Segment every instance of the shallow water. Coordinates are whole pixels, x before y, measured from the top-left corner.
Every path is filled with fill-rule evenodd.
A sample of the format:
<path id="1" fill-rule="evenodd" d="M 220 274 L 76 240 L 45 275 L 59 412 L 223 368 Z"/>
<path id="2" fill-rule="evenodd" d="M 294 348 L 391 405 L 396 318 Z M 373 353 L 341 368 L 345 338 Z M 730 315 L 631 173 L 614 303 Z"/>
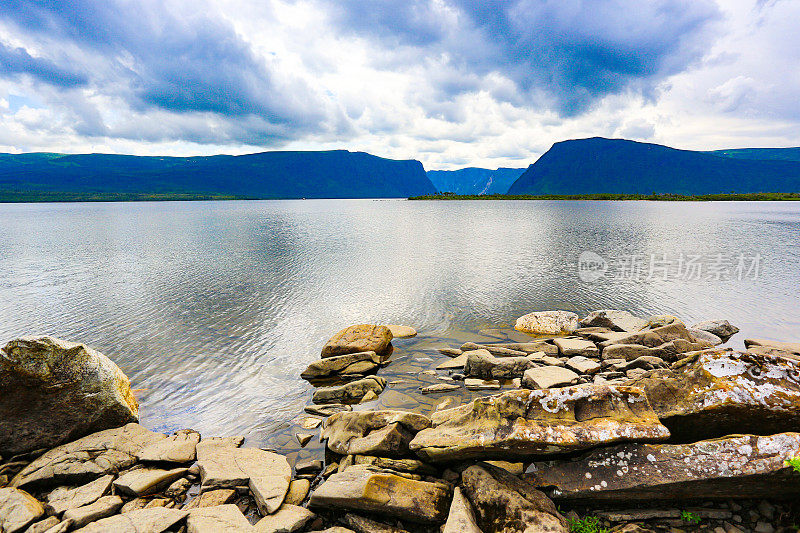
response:
<path id="1" fill-rule="evenodd" d="M 620 308 L 642 315 L 673 313 L 689 323 L 706 318 L 727 318 L 743 330 L 729 344 L 739 347 L 745 337 L 800 340 L 797 288 L 800 282 L 800 203 L 709 203 L 494 201 L 315 200 L 311 201 L 183 202 L 0 205 L 0 341 L 24 334 L 49 334 L 86 343 L 109 355 L 130 377 L 139 397 L 143 424 L 163 432 L 189 426 L 208 435 L 245 434 L 252 444 L 294 449 L 293 426 L 313 389 L 298 376 L 333 333 L 352 323 L 402 323 L 418 328 L 418 338 L 396 340 L 392 363 L 379 374 L 405 383 L 389 385 L 375 405 L 410 406 L 422 398 L 428 411 L 444 397 L 416 395 L 418 385 L 439 382 L 435 376 L 417 375 L 444 359 L 433 348 L 470 341 L 500 341 L 505 332 L 478 332 L 486 328 L 508 328 L 519 315 L 535 310 L 564 309 L 583 314 L 593 309 Z M 583 281 L 578 273 L 579 255 L 589 250 L 608 261 L 608 271 L 596 281 Z M 685 268 L 694 254 L 702 272 Z"/>

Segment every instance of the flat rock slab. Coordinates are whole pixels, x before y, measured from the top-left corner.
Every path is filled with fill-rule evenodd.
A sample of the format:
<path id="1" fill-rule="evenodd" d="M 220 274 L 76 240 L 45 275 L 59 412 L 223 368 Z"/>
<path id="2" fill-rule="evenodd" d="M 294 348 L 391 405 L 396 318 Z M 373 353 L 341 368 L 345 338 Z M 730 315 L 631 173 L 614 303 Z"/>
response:
<path id="1" fill-rule="evenodd" d="M 406 338 L 413 337 L 417 335 L 417 331 L 413 327 L 401 325 L 388 325 L 386 326 L 392 334 L 393 338 Z"/>
<path id="2" fill-rule="evenodd" d="M 407 411 L 391 410 L 381 410 L 377 411 L 364 411 L 342 412 L 332 416 L 326 420 L 321 438 L 326 439 L 329 450 L 341 455 L 359 454 L 393 456 L 405 454 L 408 450 L 408 443 L 419 430 L 430 427 L 431 423 L 430 419 L 423 415 Z"/>
<path id="3" fill-rule="evenodd" d="M 382 356 L 391 349 L 392 332 L 385 326 L 361 324 L 348 327 L 340 331 L 331 338 L 322 349 L 322 358 L 361 352 L 373 351 Z"/>
<path id="4" fill-rule="evenodd" d="M 237 493 L 235 489 L 218 489 L 205 491 L 184 506 L 183 509 L 190 509 L 202 507 L 210 507 L 222 505 L 230 503 L 235 500 Z"/>
<path id="5" fill-rule="evenodd" d="M 178 468 L 167 470 L 152 468 L 140 468 L 128 472 L 119 477 L 113 484 L 120 493 L 131 496 L 143 496 L 155 493 L 167 487 L 174 481 L 184 476 L 188 472 L 188 468 Z"/>
<path id="6" fill-rule="evenodd" d="M 425 523 L 442 523 L 445 519 L 450 501 L 450 490 L 446 485 L 408 479 L 400 476 L 373 470 L 365 466 L 352 466 L 344 471 L 333 475 L 312 493 L 309 506 L 337 511 L 358 510 L 379 513 L 383 516 L 389 516 L 411 521 Z"/>
<path id="7" fill-rule="evenodd" d="M 648 400 L 659 417 L 679 442 L 687 442 L 739 433 L 772 434 L 787 431 L 800 431 L 800 361 L 717 348 L 695 353 L 666 369 L 653 370 L 644 377 L 629 383 L 645 390 Z"/>
<path id="8" fill-rule="evenodd" d="M 469 390 L 497 390 L 501 388 L 501 383 L 497 380 L 490 379 L 470 378 L 465 378 L 464 383 L 465 387 Z"/>
<path id="9" fill-rule="evenodd" d="M 17 533 L 22 531 L 33 521 L 44 515 L 44 509 L 38 501 L 25 491 L 14 488 L 0 488 L 0 530 L 4 533 Z"/>
<path id="10" fill-rule="evenodd" d="M 581 377 L 576 373 L 569 369 L 557 366 L 544 366 L 542 367 L 537 367 L 526 370 L 522 379 L 522 385 L 527 388 L 536 389 L 546 389 L 556 387 L 562 387 L 576 382 Z"/>
<path id="11" fill-rule="evenodd" d="M 123 503 L 122 499 L 118 496 L 103 496 L 96 501 L 88 505 L 67 510 L 63 516 L 63 521 L 68 522 L 72 528 L 80 528 L 98 520 L 108 517 L 116 513 L 122 507 Z"/>
<path id="12" fill-rule="evenodd" d="M 253 448 L 238 448 L 230 446 L 211 446 L 207 448 L 197 447 L 197 461 L 200 471 L 203 489 L 226 488 L 234 488 L 240 486 L 249 486 L 260 512 L 265 515 L 275 512 L 281 505 L 288 489 L 292 474 L 292 469 L 285 457 L 275 453 Z"/>
<path id="13" fill-rule="evenodd" d="M 441 533 L 483 533 L 479 527 L 473 510 L 470 503 L 463 495 L 459 487 L 455 487 L 453 494 L 453 498 L 451 503 L 447 520 Z"/>
<path id="14" fill-rule="evenodd" d="M 436 370 L 445 370 L 458 369 L 463 368 L 466 364 L 468 356 L 464 352 L 436 366 Z"/>
<path id="15" fill-rule="evenodd" d="M 601 369 L 602 365 L 594 359 L 590 359 L 581 355 L 577 355 L 570 358 L 566 363 L 566 367 L 580 374 L 587 374 L 591 375 L 596 373 Z"/>
<path id="16" fill-rule="evenodd" d="M 484 348 L 463 353 L 467 356 L 464 372 L 468 376 L 486 379 L 510 379 L 516 377 L 521 377 L 525 370 L 529 368 L 533 363 L 534 359 L 523 353 L 522 356 L 496 356 Z"/>
<path id="17" fill-rule="evenodd" d="M 647 325 L 647 321 L 633 315 L 627 311 L 617 310 L 600 310 L 592 312 L 580 321 L 579 325 L 583 328 L 592 327 L 600 327 L 607 328 L 613 331 L 622 332 L 635 332 L 640 330 Z"/>
<path id="18" fill-rule="evenodd" d="M 611 339 L 600 343 L 600 347 L 605 348 L 613 344 L 635 344 L 655 348 L 674 340 L 684 340 L 693 344 L 695 340 L 688 331 L 685 325 L 682 322 L 678 321 L 661 326 L 632 333 L 622 334 Z"/>
<path id="19" fill-rule="evenodd" d="M 352 411 L 352 406 L 344 404 L 330 403 L 331 404 L 317 405 L 309 405 L 304 407 L 304 411 L 310 414 L 327 417 L 342 411 Z"/>
<path id="20" fill-rule="evenodd" d="M 677 445 L 632 443 L 594 450 L 572 460 L 542 461 L 534 463 L 525 478 L 542 488 L 555 499 L 566 500 L 616 501 L 748 498 L 796 498 L 800 491 L 800 480 L 785 461 L 798 455 L 800 448 L 800 433 L 782 433 L 770 436 L 738 435 L 724 438 Z"/>
<path id="21" fill-rule="evenodd" d="M 557 338 L 552 342 L 559 348 L 559 352 L 562 356 L 569 357 L 576 356 L 595 357 L 599 357 L 599 350 L 593 342 L 587 340 L 574 338 Z"/>
<path id="22" fill-rule="evenodd" d="M 129 379 L 108 357 L 84 345 L 45 336 L 41 337 L 24 337 L 12 340 L 3 349 L 0 358 L 0 414 L 0 454 L 8 456 L 33 450 L 52 447 L 98 431 L 138 421 L 138 404 L 131 390 Z"/>
<path id="23" fill-rule="evenodd" d="M 569 334 L 577 328 L 578 324 L 578 315 L 574 313 L 565 311 L 542 311 L 527 314 L 517 319 L 515 326 L 516 330 L 535 335 L 560 335 Z"/>
<path id="24" fill-rule="evenodd" d="M 376 376 L 369 376 L 369 377 L 346 383 L 342 385 L 331 387 L 323 387 L 316 390 L 313 395 L 312 400 L 316 404 L 333 403 L 357 403 L 366 397 L 369 392 L 378 395 L 383 391 L 386 385 L 386 379 Z"/>
<path id="25" fill-rule="evenodd" d="M 310 364 L 301 374 L 302 378 L 308 380 L 317 380 L 341 374 L 350 374 L 365 373 L 375 369 L 381 364 L 381 357 L 375 351 L 368 351 L 337 356 L 333 356 L 316 361 Z"/>
<path id="26" fill-rule="evenodd" d="M 628 361 L 644 357 L 657 357 L 662 359 L 670 357 L 672 355 L 664 349 L 660 348 L 653 348 L 636 344 L 613 344 L 604 348 L 601 355 L 603 360 L 622 359 Z"/>
<path id="27" fill-rule="evenodd" d="M 461 386 L 457 384 L 445 383 L 439 383 L 441 384 L 436 384 L 420 387 L 419 390 L 422 394 L 430 394 L 450 392 L 461 388 Z"/>
<path id="28" fill-rule="evenodd" d="M 461 475 L 461 487 L 476 512 L 479 524 L 483 533 L 505 533 L 510 532 L 533 533 L 569 533 L 566 520 L 561 516 L 553 502 L 543 493 L 504 470 L 482 463 L 468 468 Z"/>
<path id="29" fill-rule="evenodd" d="M 144 448 L 137 456 L 140 461 L 149 462 L 163 462 L 186 463 L 194 461 L 196 457 L 196 447 L 200 440 L 200 436 L 197 432 L 184 430 L 152 444 Z"/>
<path id="30" fill-rule="evenodd" d="M 613 387 L 602 385 L 586 384 L 559 389 L 531 390 L 514 390 L 493 396 L 476 399 L 463 406 L 436 412 L 432 419 L 433 427 L 421 430 L 408 446 L 424 460 L 435 462 L 479 458 L 505 460 L 573 451 L 634 440 L 654 442 L 669 438 L 669 432 L 658 420 L 641 389 L 621 386 Z"/>
<path id="31" fill-rule="evenodd" d="M 187 517 L 186 511 L 161 507 L 144 509 L 135 510 L 124 514 L 116 515 L 93 522 L 82 528 L 77 530 L 81 533 L 162 533 Z"/>
<path id="32" fill-rule="evenodd" d="M 255 524 L 255 530 L 259 533 L 293 533 L 301 529 L 311 520 L 316 517 L 314 513 L 305 508 L 293 505 L 283 504 L 274 514 L 264 517 Z"/>
<path id="33" fill-rule="evenodd" d="M 27 466 L 12 480 L 11 485 L 15 487 L 64 485 L 82 483 L 109 474 L 114 474 L 135 464 L 138 453 L 144 448 L 164 438 L 163 434 L 152 432 L 140 425 L 131 423 L 119 428 L 104 430 L 52 449 L 42 455 Z"/>
<path id="34" fill-rule="evenodd" d="M 194 509 L 190 511 L 186 520 L 188 533 L 255 533 L 255 529 L 249 522 L 236 505 L 230 504 Z"/>
<path id="35" fill-rule="evenodd" d="M 786 352 L 796 355 L 800 355 L 800 342 L 784 342 L 761 339 L 747 339 L 743 342 L 748 349 L 755 346 L 767 347 Z"/>
<path id="36" fill-rule="evenodd" d="M 339 520 L 357 533 L 408 533 L 406 530 L 379 522 L 351 513 L 347 513 Z"/>
<path id="37" fill-rule="evenodd" d="M 53 490 L 47 497 L 47 501 L 45 507 L 48 513 L 58 515 L 69 509 L 75 508 L 91 504 L 105 494 L 109 490 L 114 479 L 114 475 L 107 475 L 82 486 L 74 487 L 59 487 Z"/>

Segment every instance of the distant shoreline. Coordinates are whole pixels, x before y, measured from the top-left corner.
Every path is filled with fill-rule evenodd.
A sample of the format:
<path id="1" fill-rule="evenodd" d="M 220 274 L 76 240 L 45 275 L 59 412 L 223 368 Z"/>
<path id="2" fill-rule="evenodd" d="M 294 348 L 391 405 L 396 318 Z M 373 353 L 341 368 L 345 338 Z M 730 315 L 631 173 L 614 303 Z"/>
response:
<path id="1" fill-rule="evenodd" d="M 73 193 L 51 192 L 16 192 L 0 191 L 0 203 L 44 203 L 67 202 L 137 202 L 160 201 L 199 201 L 252 200 L 257 198 L 226 195 L 208 195 L 171 193 L 157 194 L 135 193 Z"/>
<path id="2" fill-rule="evenodd" d="M 443 193 L 442 194 L 409 197 L 408 200 L 603 200 L 622 201 L 626 200 L 653 201 L 800 201 L 800 193 L 740 193 L 693 195 L 661 194 L 644 195 L 640 194 L 585 194 L 563 195 L 460 195 Z"/>

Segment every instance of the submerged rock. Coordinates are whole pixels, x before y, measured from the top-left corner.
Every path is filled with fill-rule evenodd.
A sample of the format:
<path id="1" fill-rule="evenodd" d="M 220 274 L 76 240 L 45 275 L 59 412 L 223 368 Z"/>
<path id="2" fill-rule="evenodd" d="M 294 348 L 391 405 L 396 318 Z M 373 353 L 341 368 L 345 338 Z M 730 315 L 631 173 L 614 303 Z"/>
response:
<path id="1" fill-rule="evenodd" d="M 382 356 L 391 349 L 392 332 L 386 326 L 370 325 L 353 325 L 340 331 L 331 338 L 322 349 L 321 357 L 325 358 L 353 353 L 373 351 Z"/>
<path id="2" fill-rule="evenodd" d="M 433 427 L 421 430 L 408 446 L 424 460 L 433 462 L 479 458 L 504 460 L 575 451 L 597 446 L 627 441 L 661 441 L 669 437 L 669 432 L 658 420 L 641 389 L 586 384 L 567 388 L 540 390 L 514 390 L 493 396 L 475 399 L 471 403 L 455 408 L 436 412 L 433 416 Z"/>
<path id="3" fill-rule="evenodd" d="M 334 474 L 313 492 L 309 503 L 310 507 L 330 509 L 335 511 L 356 510 L 379 513 L 383 516 L 390 516 L 410 521 L 426 523 L 440 523 L 444 521 L 448 510 L 450 491 L 447 485 L 409 479 L 396 475 L 374 470 L 370 467 L 358 465 L 348 468 L 342 472 Z"/>
<path id="4" fill-rule="evenodd" d="M 138 404 L 131 391 L 129 379 L 113 362 L 104 355 L 84 345 L 44 336 L 40 337 L 23 337 L 10 341 L 0 352 L 0 421 L 0 455 L 11 455 L 55 446 L 101 430 L 118 427 L 138 420 Z"/>
<path id="5" fill-rule="evenodd" d="M 525 370 L 529 368 L 533 363 L 533 359 L 526 355 L 520 356 L 509 356 L 497 357 L 485 349 L 479 349 L 465 352 L 466 358 L 466 362 L 464 368 L 464 373 L 468 376 L 486 379 L 509 379 L 522 376 Z"/>
<path id="6" fill-rule="evenodd" d="M 647 321 L 635 316 L 627 311 L 617 310 L 598 310 L 590 313 L 578 323 L 582 328 L 593 327 L 601 327 L 620 332 L 636 332 L 646 327 Z"/>
<path id="7" fill-rule="evenodd" d="M 313 380 L 321 379 L 340 374 L 363 374 L 378 368 L 381 362 L 381 358 L 375 351 L 367 351 L 337 356 L 333 356 L 311 363 L 301 374 L 302 379 Z"/>
<path id="8" fill-rule="evenodd" d="M 44 514 L 44 509 L 38 501 L 25 491 L 14 488 L 0 488 L 0 530 L 4 533 L 17 533 L 23 531 L 31 523 L 36 520 Z"/>
<path id="9" fill-rule="evenodd" d="M 527 314 L 517 319 L 515 329 L 522 332 L 537 335 L 556 335 L 569 334 L 577 328 L 578 322 L 578 315 L 574 313 L 565 311 L 542 311 Z"/>
<path id="10" fill-rule="evenodd" d="M 370 392 L 377 397 L 384 389 L 386 385 L 386 379 L 378 376 L 369 376 L 369 377 L 350 382 L 338 386 L 318 388 L 313 394 L 312 401 L 319 404 L 330 403 L 358 403 L 366 397 Z"/>
<path id="11" fill-rule="evenodd" d="M 399 456 L 408 452 L 408 444 L 417 432 L 432 425 L 430 419 L 423 415 L 406 411 L 381 410 L 377 411 L 364 411 L 342 412 L 332 416 L 326 422 L 321 437 L 327 440 L 327 445 L 330 450 L 341 455 L 353 455 L 357 454 L 387 456 Z"/>
<path id="12" fill-rule="evenodd" d="M 349 405 L 333 403 L 318 405 L 309 405 L 304 407 L 304 411 L 310 414 L 327 417 L 339 412 L 346 411 L 351 411 L 352 407 Z"/>
<path id="13" fill-rule="evenodd" d="M 727 342 L 732 336 L 739 332 L 739 328 L 733 325 L 726 320 L 708 320 L 696 324 L 692 326 L 692 329 L 702 330 L 712 334 L 720 338 L 723 342 Z"/>
<path id="14" fill-rule="evenodd" d="M 567 523 L 551 500 L 546 495 L 527 483 L 503 470 L 481 462 L 464 470 L 461 477 L 461 486 L 478 514 L 478 519 L 482 533 L 569 533 Z"/>
<path id="15" fill-rule="evenodd" d="M 139 424 L 131 423 L 119 428 L 104 430 L 49 450 L 20 471 L 10 484 L 17 487 L 36 486 L 46 486 L 82 483 L 107 474 L 114 474 L 135 464 L 137 456 L 143 448 L 165 438 L 163 434 L 151 432 Z"/>
<path id="16" fill-rule="evenodd" d="M 790 498 L 800 496 L 800 479 L 786 461 L 800 454 L 800 433 L 782 433 L 770 436 L 739 435 L 687 444 L 647 444 L 633 443 L 594 450 L 574 459 L 536 462 L 529 469 L 526 479 L 543 489 L 555 499 L 566 500 L 608 501 L 661 500 L 749 498 Z"/>
<path id="17" fill-rule="evenodd" d="M 800 363 L 793 360 L 718 348 L 695 353 L 667 369 L 654 370 L 642 378 L 629 383 L 645 390 L 650 403 L 661 420 L 670 430 L 674 440 L 685 442 L 737 433 L 771 434 L 786 431 L 800 431 Z"/>

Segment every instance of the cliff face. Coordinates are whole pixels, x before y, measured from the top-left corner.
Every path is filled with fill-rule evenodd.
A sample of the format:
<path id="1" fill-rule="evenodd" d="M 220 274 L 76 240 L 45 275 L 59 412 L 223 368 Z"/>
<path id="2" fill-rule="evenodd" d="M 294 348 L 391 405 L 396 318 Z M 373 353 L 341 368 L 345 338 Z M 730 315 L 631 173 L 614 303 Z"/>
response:
<path id="1" fill-rule="evenodd" d="M 437 192 L 419 161 L 385 159 L 367 153 L 339 150 L 318 152 L 268 152 L 237 156 L 181 157 L 149 157 L 97 154 L 70 155 L 56 154 L 0 154 L 0 191 L 151 193 L 180 193 L 234 195 L 258 198 L 358 198 L 403 197 Z"/>
<path id="2" fill-rule="evenodd" d="M 499 168 L 495 170 L 472 167 L 450 171 L 440 170 L 427 172 L 428 176 L 439 192 L 452 192 L 458 194 L 472 195 L 493 194 L 505 194 L 512 183 L 523 173 L 525 169 L 509 168 Z"/>
<path id="3" fill-rule="evenodd" d="M 699 152 L 675 149 L 664 146 L 617 139 L 591 138 L 556 143 L 509 188 L 509 194 L 569 194 L 612 193 L 646 194 L 657 193 L 694 194 L 769 192 L 800 192 L 800 162 L 784 160 L 760 160 L 726 156 L 719 153 Z"/>

